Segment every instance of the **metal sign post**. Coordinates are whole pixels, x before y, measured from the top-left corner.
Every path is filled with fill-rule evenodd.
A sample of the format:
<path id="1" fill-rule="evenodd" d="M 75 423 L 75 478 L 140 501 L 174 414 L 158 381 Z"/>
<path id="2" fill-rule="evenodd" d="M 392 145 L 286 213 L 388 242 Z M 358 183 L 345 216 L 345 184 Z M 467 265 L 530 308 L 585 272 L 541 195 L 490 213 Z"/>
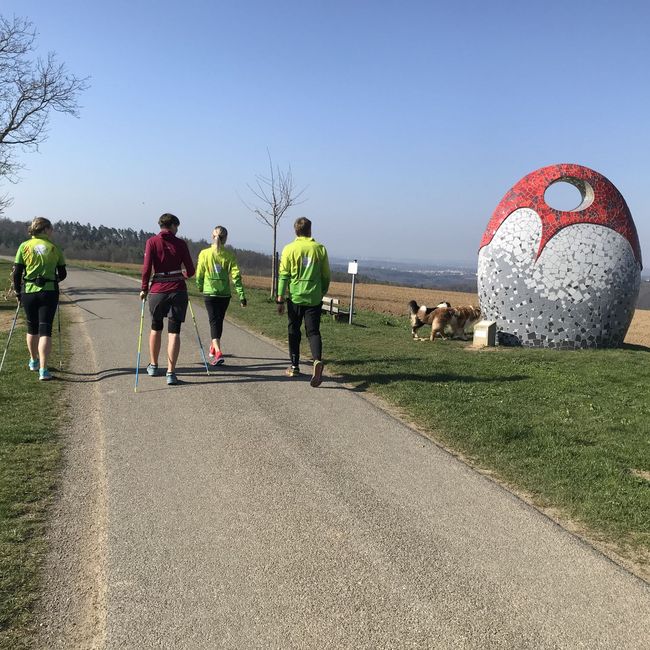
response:
<path id="1" fill-rule="evenodd" d="M 353 262 L 348 262 L 348 273 L 352 275 L 352 282 L 351 295 L 349 317 L 349 324 L 352 324 L 354 305 L 355 286 L 356 276 L 358 272 L 358 266 L 356 258 Z"/>

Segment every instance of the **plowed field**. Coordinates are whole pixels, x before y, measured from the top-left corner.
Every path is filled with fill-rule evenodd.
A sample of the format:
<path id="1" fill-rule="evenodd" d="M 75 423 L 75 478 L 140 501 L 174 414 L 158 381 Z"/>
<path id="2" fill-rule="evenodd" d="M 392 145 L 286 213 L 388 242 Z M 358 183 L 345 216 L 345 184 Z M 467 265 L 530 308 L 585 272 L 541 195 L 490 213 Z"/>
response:
<path id="1" fill-rule="evenodd" d="M 355 302 L 356 308 L 395 315 L 403 315 L 407 318 L 409 300 L 415 300 L 420 304 L 432 306 L 446 300 L 453 305 L 465 305 L 469 304 L 478 305 L 478 298 L 477 294 L 383 285 L 362 283 L 355 286 Z M 642 346 L 650 348 L 650 310 L 636 310 L 633 320 L 626 337 L 625 342 L 629 344 Z M 333 282 L 327 295 L 340 299 L 344 304 L 349 304 L 351 284 L 347 283 Z M 270 290 L 270 278 L 248 276 L 244 278 L 244 285 L 256 288 L 265 288 Z"/>

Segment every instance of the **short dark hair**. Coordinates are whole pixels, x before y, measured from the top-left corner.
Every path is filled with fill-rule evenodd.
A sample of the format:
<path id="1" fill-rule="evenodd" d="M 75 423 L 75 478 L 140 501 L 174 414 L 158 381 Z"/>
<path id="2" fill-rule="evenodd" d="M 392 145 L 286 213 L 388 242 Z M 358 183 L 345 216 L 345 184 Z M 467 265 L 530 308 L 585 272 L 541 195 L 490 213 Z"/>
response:
<path id="1" fill-rule="evenodd" d="M 161 228 L 169 229 L 173 225 L 180 226 L 180 220 L 174 215 L 170 213 L 165 213 L 159 218 L 158 223 Z"/>
<path id="2" fill-rule="evenodd" d="M 294 224 L 294 228 L 296 236 L 300 236 L 311 237 L 311 232 L 312 222 L 308 218 L 304 217 L 299 217 Z"/>

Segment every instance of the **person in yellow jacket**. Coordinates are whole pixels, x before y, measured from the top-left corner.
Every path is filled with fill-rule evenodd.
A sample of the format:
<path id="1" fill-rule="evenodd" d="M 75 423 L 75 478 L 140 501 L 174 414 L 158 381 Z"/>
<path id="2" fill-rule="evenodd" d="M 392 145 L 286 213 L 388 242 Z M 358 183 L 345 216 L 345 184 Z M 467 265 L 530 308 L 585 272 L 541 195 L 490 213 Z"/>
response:
<path id="1" fill-rule="evenodd" d="M 327 292 L 330 281 L 330 269 L 326 248 L 311 237 L 312 222 L 305 217 L 299 217 L 294 224 L 296 240 L 284 247 L 281 255 L 277 296 L 278 314 L 284 313 L 285 301 L 285 293 L 287 293 L 286 303 L 288 319 L 288 342 L 291 365 L 285 373 L 292 378 L 300 374 L 300 354 L 301 326 L 304 318 L 306 335 L 308 339 L 313 360 L 312 376 L 309 384 L 314 387 L 321 385 L 323 368 L 322 355 L 322 341 L 320 331 L 321 309 L 323 295 Z"/>
<path id="2" fill-rule="evenodd" d="M 46 218 L 39 217 L 34 219 L 28 229 L 29 239 L 19 246 L 15 259 L 13 270 L 13 284 L 17 299 L 25 311 L 27 326 L 26 342 L 30 356 L 28 366 L 30 370 L 39 372 L 39 380 L 47 381 L 53 378 L 48 367 L 48 358 L 51 351 L 52 324 L 58 307 L 59 297 L 59 282 L 65 279 L 67 275 L 65 261 L 62 251 L 51 239 L 53 231 L 52 223 Z"/>
<path id="3" fill-rule="evenodd" d="M 230 279 L 234 286 L 240 300 L 241 307 L 245 307 L 247 303 L 239 269 L 235 255 L 232 251 L 225 248 L 228 232 L 224 226 L 216 226 L 212 234 L 213 244 L 199 253 L 196 272 L 196 283 L 198 288 L 203 294 L 209 318 L 212 342 L 210 348 L 209 358 L 211 365 L 221 365 L 224 361 L 221 345 L 224 318 L 231 299 Z"/>

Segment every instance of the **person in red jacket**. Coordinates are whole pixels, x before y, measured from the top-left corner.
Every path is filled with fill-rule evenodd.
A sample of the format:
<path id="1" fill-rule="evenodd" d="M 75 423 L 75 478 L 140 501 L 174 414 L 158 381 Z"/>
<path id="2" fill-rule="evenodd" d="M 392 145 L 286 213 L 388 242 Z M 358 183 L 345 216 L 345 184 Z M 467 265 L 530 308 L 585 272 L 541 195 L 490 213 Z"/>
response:
<path id="1" fill-rule="evenodd" d="M 180 349 L 180 330 L 187 311 L 188 297 L 185 280 L 193 276 L 195 269 L 186 242 L 176 236 L 181 221 L 174 215 L 165 212 L 159 219 L 160 233 L 148 239 L 145 248 L 140 298 L 145 301 L 149 294 L 149 305 L 152 321 L 149 343 L 150 359 L 146 372 L 151 376 L 158 376 L 158 359 L 160 351 L 164 317 L 168 319 L 168 356 L 166 377 L 168 386 L 177 384 L 176 365 Z"/>

